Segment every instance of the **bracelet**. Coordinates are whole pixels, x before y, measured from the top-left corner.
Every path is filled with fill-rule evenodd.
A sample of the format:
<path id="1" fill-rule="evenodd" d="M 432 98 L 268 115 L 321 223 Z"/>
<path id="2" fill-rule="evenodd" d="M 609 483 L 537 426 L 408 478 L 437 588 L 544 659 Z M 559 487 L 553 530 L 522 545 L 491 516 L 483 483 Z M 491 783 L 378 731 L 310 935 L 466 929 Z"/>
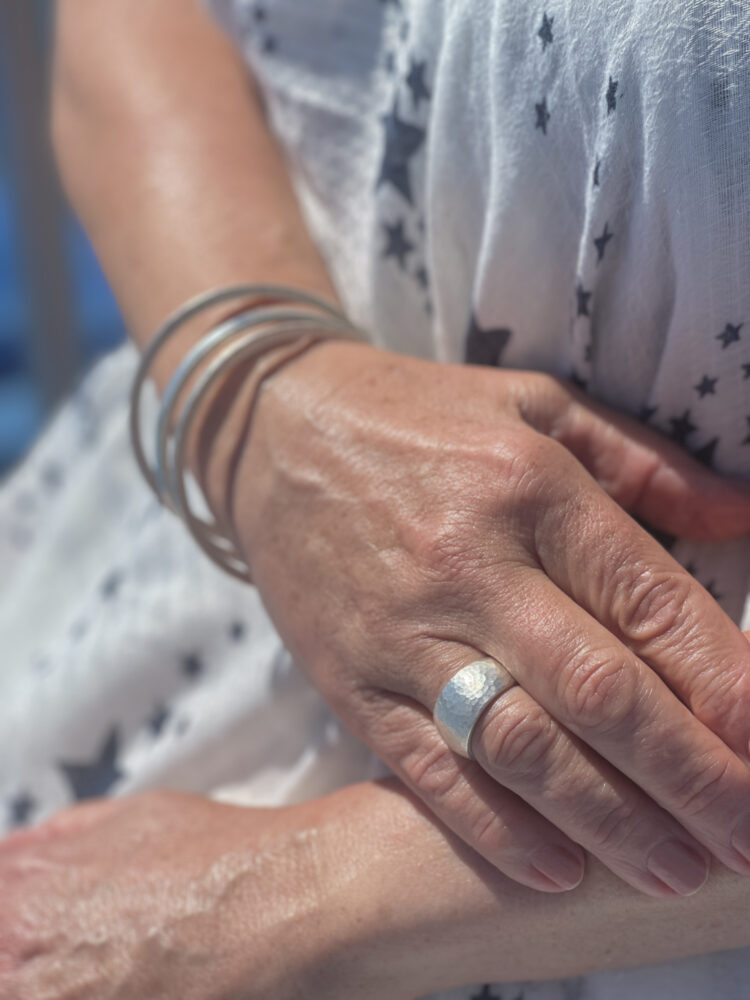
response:
<path id="1" fill-rule="evenodd" d="M 200 403 L 219 377 L 233 365 L 243 361 L 259 359 L 250 376 L 252 392 L 248 411 L 252 414 L 262 382 L 282 365 L 318 341 L 326 339 L 368 341 L 364 333 L 335 307 L 311 294 L 283 286 L 237 285 L 205 293 L 187 302 L 166 320 L 143 353 L 132 385 L 130 413 L 130 438 L 137 463 L 146 481 L 160 502 L 182 518 L 199 547 L 226 572 L 252 584 L 250 568 L 241 555 L 237 540 L 222 533 L 217 523 L 203 520 L 194 514 L 188 498 L 185 467 L 187 443 Z M 155 438 L 155 470 L 151 469 L 146 459 L 140 435 L 140 411 L 143 387 L 154 358 L 187 321 L 202 311 L 223 301 L 253 296 L 264 300 L 217 324 L 204 335 L 181 362 L 168 384 L 161 402 Z M 186 382 L 201 363 L 216 354 L 191 390 L 177 420 L 170 441 L 170 431 L 178 400 Z M 261 359 L 262 355 L 283 347 L 273 358 Z M 292 301 L 294 308 L 277 304 Z"/>

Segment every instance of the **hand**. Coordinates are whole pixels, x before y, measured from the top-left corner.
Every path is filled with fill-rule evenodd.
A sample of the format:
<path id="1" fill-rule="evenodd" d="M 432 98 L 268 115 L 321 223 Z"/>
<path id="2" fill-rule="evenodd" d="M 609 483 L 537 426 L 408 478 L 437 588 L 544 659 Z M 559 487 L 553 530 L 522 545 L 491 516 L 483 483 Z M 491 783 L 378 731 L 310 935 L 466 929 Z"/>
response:
<path id="1" fill-rule="evenodd" d="M 118 799 L 93 801 L 61 812 L 41 826 L 16 833 L 0 843 L 0 1000 L 143 1000 L 266 1000 L 270 995 L 293 998 L 298 978 L 313 976 L 329 951 L 337 908 L 319 905 L 320 869 L 312 834 L 298 836 L 291 809 L 242 809 L 192 795 L 158 791 Z"/>
<path id="2" fill-rule="evenodd" d="M 213 507 L 231 521 L 273 621 L 287 646 L 336 712 L 455 833 L 511 878 L 540 890 L 557 891 L 580 882 L 585 847 L 625 881 L 650 895 L 688 894 L 704 883 L 710 851 L 735 872 L 750 874 L 750 774 L 744 764 L 750 739 L 750 655 L 744 637 L 713 600 L 625 511 L 679 535 L 721 539 L 750 531 L 750 489 L 711 475 L 666 439 L 545 375 L 421 361 L 357 344 L 316 345 L 269 380 L 260 394 L 249 436 L 238 432 L 246 413 L 230 413 L 216 456 L 236 451 L 233 468 L 206 465 L 204 481 Z M 473 763 L 449 752 L 430 718 L 439 690 L 458 668 L 484 654 L 502 661 L 520 683 L 490 706 L 476 728 Z"/>

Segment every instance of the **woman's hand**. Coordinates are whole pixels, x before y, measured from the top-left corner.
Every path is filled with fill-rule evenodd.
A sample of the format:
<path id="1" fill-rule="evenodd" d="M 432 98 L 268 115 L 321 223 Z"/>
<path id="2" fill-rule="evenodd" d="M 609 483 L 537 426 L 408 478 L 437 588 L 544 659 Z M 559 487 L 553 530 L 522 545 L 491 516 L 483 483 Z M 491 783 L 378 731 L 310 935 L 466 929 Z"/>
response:
<path id="1" fill-rule="evenodd" d="M 323 873 L 324 859 L 312 830 L 299 828 L 290 809 L 244 809 L 177 792 L 155 791 L 119 799 L 94 801 L 63 811 L 42 825 L 0 841 L 0 1000 L 265 1000 L 272 995 L 282 1000 L 303 994 L 300 983 L 317 974 L 340 933 L 337 872 Z M 323 908 L 318 894 L 324 885 L 328 904 Z"/>
<path id="2" fill-rule="evenodd" d="M 743 636 L 708 594 L 625 510 L 677 535 L 727 539 L 750 531 L 750 490 L 713 476 L 668 441 L 546 375 L 420 361 L 360 344 L 318 344 L 265 383 L 248 437 L 238 433 L 246 414 L 232 410 L 204 472 L 213 508 L 225 513 L 243 547 L 269 612 L 286 644 L 337 713 L 453 831 L 511 878 L 546 892 L 575 886 L 583 873 L 583 846 L 628 883 L 651 895 L 692 893 L 705 882 L 709 851 L 736 872 L 750 875 L 750 773 L 745 766 L 750 738 L 750 652 Z M 431 720 L 440 688 L 463 664 L 487 654 L 504 663 L 519 683 L 493 703 L 476 727 L 473 763 L 449 752 Z"/>

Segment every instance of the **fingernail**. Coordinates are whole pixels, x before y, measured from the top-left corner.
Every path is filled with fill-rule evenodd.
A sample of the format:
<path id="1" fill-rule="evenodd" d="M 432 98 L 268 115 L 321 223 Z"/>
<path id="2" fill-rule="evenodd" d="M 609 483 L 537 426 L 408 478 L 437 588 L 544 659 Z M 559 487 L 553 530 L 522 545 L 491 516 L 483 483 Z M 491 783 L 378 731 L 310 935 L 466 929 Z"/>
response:
<path id="1" fill-rule="evenodd" d="M 736 825 L 731 836 L 731 843 L 735 850 L 739 852 L 746 861 L 750 862 L 750 814 L 746 814 Z"/>
<path id="2" fill-rule="evenodd" d="M 690 895 L 698 891 L 704 884 L 708 876 L 708 864 L 705 858 L 686 845 L 676 840 L 662 842 L 652 851 L 647 860 L 646 866 L 651 873 L 680 895 Z"/>
<path id="3" fill-rule="evenodd" d="M 558 846 L 548 845 L 537 850 L 531 857 L 531 862 L 534 868 L 561 888 L 567 890 L 574 888 L 581 882 L 584 872 L 584 865 L 582 859 L 566 849 Z"/>

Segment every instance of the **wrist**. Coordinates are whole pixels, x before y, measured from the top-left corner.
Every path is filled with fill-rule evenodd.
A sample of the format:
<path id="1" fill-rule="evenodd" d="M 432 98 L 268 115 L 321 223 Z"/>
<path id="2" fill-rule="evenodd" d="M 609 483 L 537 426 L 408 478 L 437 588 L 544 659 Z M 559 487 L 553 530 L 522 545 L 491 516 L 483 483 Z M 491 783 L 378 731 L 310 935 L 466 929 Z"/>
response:
<path id="1" fill-rule="evenodd" d="M 345 377 L 352 354 L 361 368 L 361 350 L 376 350 L 365 343 L 326 340 L 316 341 L 301 337 L 299 342 L 269 351 L 255 362 L 236 365 L 220 383 L 212 396 L 213 403 L 204 408 L 196 421 L 196 431 L 189 450 L 189 463 L 205 495 L 210 508 L 223 530 L 234 539 L 241 540 L 243 549 L 253 549 L 252 539 L 261 538 L 270 525 L 262 523 L 261 508 L 273 510 L 273 504 L 256 503 L 271 490 L 267 483 L 270 453 L 283 436 L 288 424 L 292 434 L 308 434 L 315 430 L 304 420 L 288 420 L 289 408 L 301 416 L 314 401 L 332 394 L 337 381 Z M 236 523 L 241 510 L 241 525 Z"/>

